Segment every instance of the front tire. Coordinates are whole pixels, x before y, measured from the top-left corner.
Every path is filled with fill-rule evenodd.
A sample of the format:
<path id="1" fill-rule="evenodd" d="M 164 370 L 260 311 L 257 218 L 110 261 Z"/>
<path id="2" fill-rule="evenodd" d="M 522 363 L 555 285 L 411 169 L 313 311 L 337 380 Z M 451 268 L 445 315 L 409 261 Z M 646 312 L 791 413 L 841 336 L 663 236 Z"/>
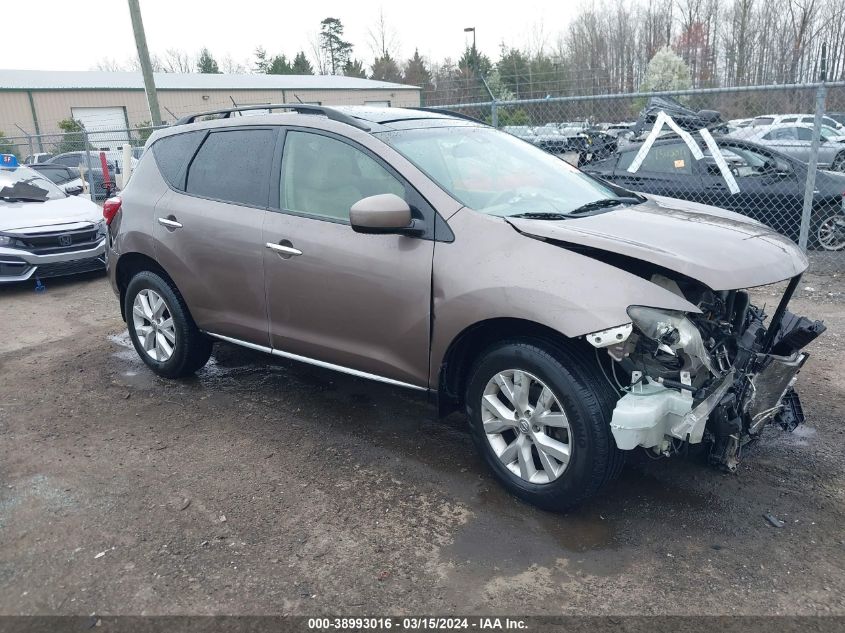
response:
<path id="1" fill-rule="evenodd" d="M 161 377 L 176 378 L 191 375 L 206 364 L 212 351 L 212 342 L 196 326 L 178 289 L 168 280 L 151 271 L 143 271 L 136 274 L 128 285 L 124 300 L 124 311 L 130 336 L 136 351 L 147 366 Z"/>
<path id="2" fill-rule="evenodd" d="M 466 390 L 466 407 L 473 439 L 484 460 L 502 484 L 519 498 L 545 509 L 559 511 L 569 509 L 594 495 L 620 473 L 624 454 L 616 448 L 609 425 L 610 417 L 618 395 L 596 374 L 597 369 L 562 347 L 534 340 L 515 340 L 501 343 L 487 350 L 473 367 Z"/>

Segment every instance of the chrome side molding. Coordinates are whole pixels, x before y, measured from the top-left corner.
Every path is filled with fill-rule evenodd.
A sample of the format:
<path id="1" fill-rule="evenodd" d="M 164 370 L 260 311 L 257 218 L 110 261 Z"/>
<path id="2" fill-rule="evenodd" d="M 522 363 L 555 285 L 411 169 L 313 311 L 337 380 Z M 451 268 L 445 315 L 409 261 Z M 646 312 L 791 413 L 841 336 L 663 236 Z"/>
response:
<path id="1" fill-rule="evenodd" d="M 415 385 L 382 376 L 311 358 L 251 343 L 223 335 L 216 334 L 212 332 L 204 332 L 209 336 L 234 344 L 258 351 L 339 372 L 400 387 L 427 392 L 428 388 Z"/>

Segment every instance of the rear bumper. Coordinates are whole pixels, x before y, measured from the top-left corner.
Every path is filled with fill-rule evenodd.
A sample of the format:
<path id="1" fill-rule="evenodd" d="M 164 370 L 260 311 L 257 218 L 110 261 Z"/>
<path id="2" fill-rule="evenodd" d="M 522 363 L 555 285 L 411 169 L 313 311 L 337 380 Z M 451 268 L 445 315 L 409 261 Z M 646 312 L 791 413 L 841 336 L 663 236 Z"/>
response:
<path id="1" fill-rule="evenodd" d="M 66 252 L 41 255 L 36 254 L 19 249 L 0 248 L 0 283 L 7 283 L 25 281 L 34 277 L 43 278 L 62 276 L 103 269 L 105 265 L 105 238 L 102 238 L 94 247 L 90 248 Z"/>

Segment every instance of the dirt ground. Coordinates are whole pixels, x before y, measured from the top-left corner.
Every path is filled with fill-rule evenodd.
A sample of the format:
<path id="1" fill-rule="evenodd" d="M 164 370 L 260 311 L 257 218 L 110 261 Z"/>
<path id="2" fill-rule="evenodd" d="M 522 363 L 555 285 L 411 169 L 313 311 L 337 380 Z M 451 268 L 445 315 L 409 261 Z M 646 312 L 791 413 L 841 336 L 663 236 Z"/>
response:
<path id="1" fill-rule="evenodd" d="M 653 461 L 640 456 L 629 460 L 619 481 L 588 506 L 562 516 L 528 507 L 502 491 L 477 458 L 459 415 L 440 422 L 428 401 L 409 392 L 219 344 L 211 363 L 191 380 L 167 381 L 154 377 L 131 350 L 116 301 L 102 275 L 81 279 L 48 282 L 46 292 L 36 293 L 29 284 L 0 290 L 0 614 L 451 614 L 845 614 L 845 347 L 845 285 L 843 276 L 806 279 L 792 309 L 827 321 L 829 332 L 815 344 L 799 384 L 809 422 L 790 435 L 774 429 L 747 453 L 737 476 L 722 474 L 691 458 Z M 762 517 L 769 511 L 786 523 L 778 530 Z M 764 290 L 757 298 L 774 306 L 778 296 Z"/>

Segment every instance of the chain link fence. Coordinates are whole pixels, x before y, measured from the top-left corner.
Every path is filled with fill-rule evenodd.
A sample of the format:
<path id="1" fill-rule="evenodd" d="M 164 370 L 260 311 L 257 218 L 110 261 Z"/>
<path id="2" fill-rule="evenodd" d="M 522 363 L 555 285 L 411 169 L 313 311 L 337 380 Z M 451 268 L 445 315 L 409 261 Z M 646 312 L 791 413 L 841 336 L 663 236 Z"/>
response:
<path id="1" fill-rule="evenodd" d="M 87 130 L 80 126 L 77 130 L 69 132 L 42 134 L 22 134 L 18 136 L 0 137 L 0 153 L 12 153 L 23 163 L 36 169 L 60 186 L 67 187 L 81 184 L 96 202 L 100 202 L 119 191 L 139 158 L 147 139 L 157 127 L 143 127 Z M 124 147 L 128 148 L 130 165 L 127 170 Z"/>
<path id="2" fill-rule="evenodd" d="M 763 86 L 646 93 L 628 93 L 499 100 L 485 100 L 432 106 L 475 117 L 521 138 L 597 176 L 630 190 L 716 206 L 756 219 L 792 239 L 808 253 L 813 273 L 839 275 L 845 272 L 845 81 L 824 84 Z"/>

